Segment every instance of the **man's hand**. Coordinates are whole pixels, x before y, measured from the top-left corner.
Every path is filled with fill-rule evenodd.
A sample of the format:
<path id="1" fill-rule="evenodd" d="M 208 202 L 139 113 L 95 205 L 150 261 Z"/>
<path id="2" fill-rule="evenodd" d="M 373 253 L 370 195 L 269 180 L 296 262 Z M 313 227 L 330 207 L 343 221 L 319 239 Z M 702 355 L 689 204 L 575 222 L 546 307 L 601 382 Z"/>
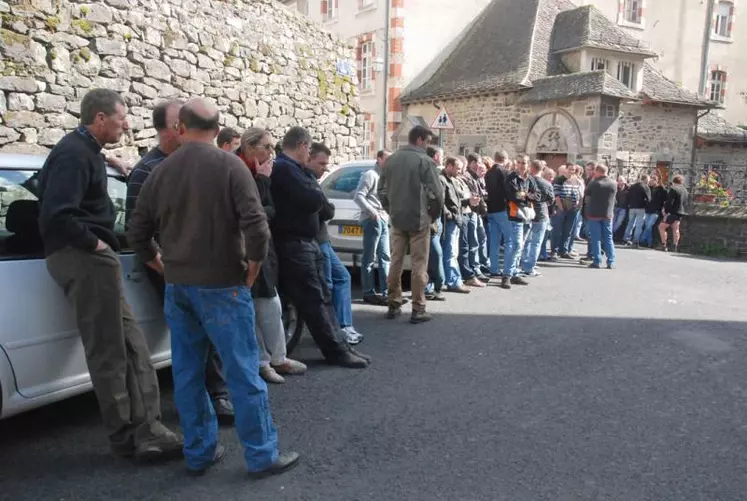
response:
<path id="1" fill-rule="evenodd" d="M 248 261 L 247 271 L 246 286 L 251 289 L 253 286 L 259 274 L 261 267 L 261 262 L 253 261 Z"/>
<path id="2" fill-rule="evenodd" d="M 154 259 L 145 264 L 160 274 L 164 276 L 164 271 L 165 272 L 161 256 L 159 252 Z"/>
<path id="3" fill-rule="evenodd" d="M 128 176 L 132 168 L 129 164 L 123 161 L 116 157 L 105 156 L 106 162 L 118 171 L 124 176 Z"/>
<path id="4" fill-rule="evenodd" d="M 370 219 L 375 222 L 379 221 L 380 217 L 379 217 L 378 213 L 375 212 L 370 214 Z"/>
<path id="5" fill-rule="evenodd" d="M 472 207 L 479 205 L 481 198 L 478 196 L 471 196 L 469 202 Z"/>
<path id="6" fill-rule="evenodd" d="M 95 249 L 96 252 L 101 252 L 105 250 L 109 247 L 106 243 L 99 239 L 97 243 L 97 245 Z"/>
<path id="7" fill-rule="evenodd" d="M 270 156 L 267 161 L 257 166 L 257 174 L 262 175 L 266 177 L 270 177 L 272 170 L 274 160 L 272 156 Z"/>

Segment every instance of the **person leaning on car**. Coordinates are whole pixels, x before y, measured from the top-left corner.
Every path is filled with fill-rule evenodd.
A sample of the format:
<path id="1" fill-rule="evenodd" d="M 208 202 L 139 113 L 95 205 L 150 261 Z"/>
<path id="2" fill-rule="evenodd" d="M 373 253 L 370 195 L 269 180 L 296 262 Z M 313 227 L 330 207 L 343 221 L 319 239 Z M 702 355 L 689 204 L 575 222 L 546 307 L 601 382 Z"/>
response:
<path id="1" fill-rule="evenodd" d="M 161 423 L 158 380 L 145 339 L 124 296 L 120 264 L 117 254 L 120 246 L 114 230 L 116 211 L 107 191 L 107 172 L 101 152 L 103 145 L 117 143 L 128 126 L 124 101 L 116 92 L 105 89 L 94 89 L 85 95 L 81 103 L 80 126 L 61 140 L 51 151 L 39 176 L 40 226 L 48 271 L 73 305 L 77 325 L 83 343 L 90 376 L 113 452 L 117 455 L 130 456 L 143 460 L 182 456 L 182 439 Z"/>

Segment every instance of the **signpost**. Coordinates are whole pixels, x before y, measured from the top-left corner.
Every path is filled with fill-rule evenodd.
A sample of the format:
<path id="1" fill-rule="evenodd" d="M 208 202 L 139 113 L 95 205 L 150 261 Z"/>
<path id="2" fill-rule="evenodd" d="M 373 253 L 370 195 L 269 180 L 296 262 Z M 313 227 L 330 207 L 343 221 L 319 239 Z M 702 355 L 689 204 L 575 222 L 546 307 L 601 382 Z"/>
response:
<path id="1" fill-rule="evenodd" d="M 455 127 L 445 108 L 440 108 L 439 113 L 430 125 L 431 129 L 439 130 L 439 147 L 443 148 L 443 130 L 454 130 Z"/>

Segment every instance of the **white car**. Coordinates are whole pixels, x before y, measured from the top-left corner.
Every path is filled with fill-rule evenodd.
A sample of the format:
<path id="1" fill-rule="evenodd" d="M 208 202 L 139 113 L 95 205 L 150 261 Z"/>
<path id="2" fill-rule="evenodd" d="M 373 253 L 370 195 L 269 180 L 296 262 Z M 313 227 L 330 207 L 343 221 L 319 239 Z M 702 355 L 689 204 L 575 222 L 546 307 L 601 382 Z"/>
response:
<path id="1" fill-rule="evenodd" d="M 0 311 L 0 419 L 88 391 L 92 388 L 83 349 L 72 310 L 61 289 L 47 273 L 37 222 L 38 212 L 35 193 L 36 177 L 46 159 L 40 156 L 0 154 L 0 287 L 1 293 Z M 124 250 L 120 255 L 126 297 L 147 340 L 154 364 L 158 369 L 171 364 L 170 339 L 159 300 L 145 274 L 144 267 L 131 251 Z M 124 177 L 109 168 L 108 190 L 118 212 L 116 228 L 125 249 L 126 243 L 123 235 L 126 188 Z M 292 307 L 284 306 L 284 320 L 289 351 L 296 345 L 304 328 Z"/>

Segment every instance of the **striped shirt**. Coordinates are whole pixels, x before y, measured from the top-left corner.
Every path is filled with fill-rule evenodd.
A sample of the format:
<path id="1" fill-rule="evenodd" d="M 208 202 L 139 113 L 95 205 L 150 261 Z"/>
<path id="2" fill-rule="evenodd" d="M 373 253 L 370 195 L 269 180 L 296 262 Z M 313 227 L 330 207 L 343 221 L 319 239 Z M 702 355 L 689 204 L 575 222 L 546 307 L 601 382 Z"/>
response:
<path id="1" fill-rule="evenodd" d="M 553 182 L 553 189 L 555 196 L 560 198 L 562 200 L 570 200 L 575 208 L 579 206 L 583 197 L 583 186 L 568 179 L 563 176 L 557 176 Z"/>
<path id="2" fill-rule="evenodd" d="M 155 167 L 168 156 L 157 147 L 154 147 L 137 163 L 131 172 L 128 179 L 126 202 L 125 223 L 127 225 L 134 210 L 142 187 Z"/>

